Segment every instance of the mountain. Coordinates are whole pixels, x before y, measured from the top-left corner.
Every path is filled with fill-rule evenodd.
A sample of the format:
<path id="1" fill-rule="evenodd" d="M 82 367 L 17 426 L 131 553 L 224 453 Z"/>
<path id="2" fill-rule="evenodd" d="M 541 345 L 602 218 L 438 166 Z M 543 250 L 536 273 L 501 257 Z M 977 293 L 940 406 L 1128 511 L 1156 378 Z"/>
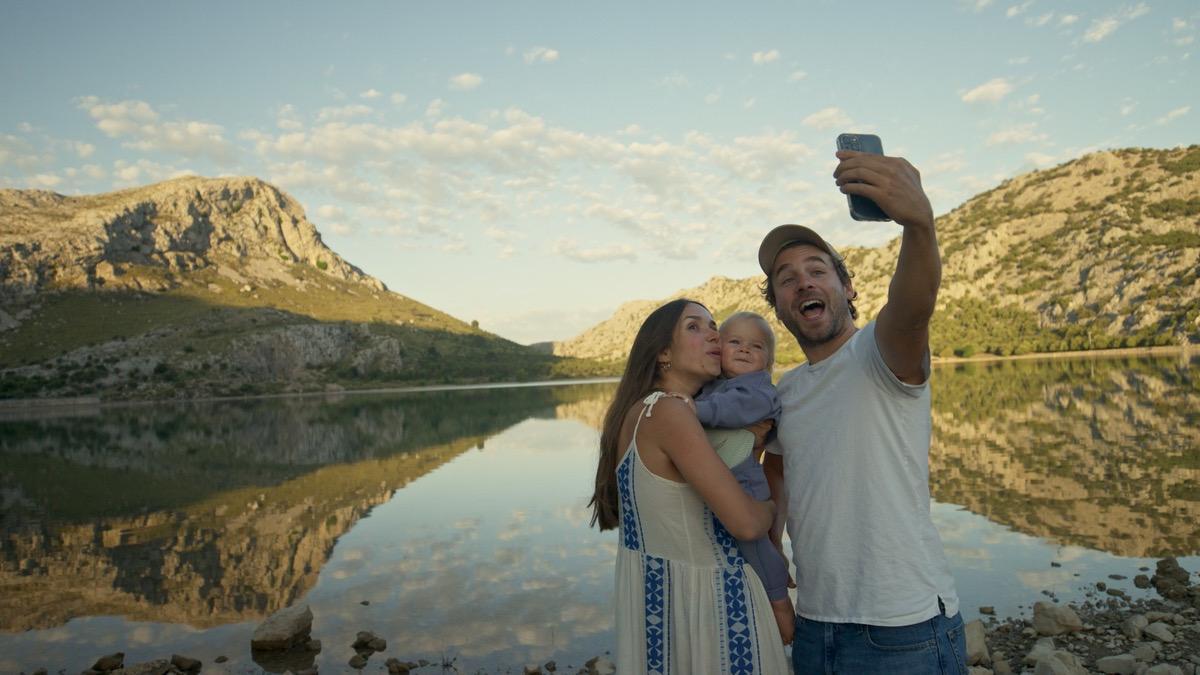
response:
<path id="1" fill-rule="evenodd" d="M 1171 149 L 1128 149 L 1093 153 L 1053 168 L 1023 174 L 973 198 L 936 220 L 944 267 L 937 309 L 931 327 L 931 349 L 935 355 L 1009 354 L 1200 342 L 1200 146 Z M 668 299 L 627 302 L 613 316 L 576 337 L 555 345 L 555 354 L 617 362 L 624 360 L 637 328 L 649 311 Z M 883 304 L 900 245 L 898 237 L 882 247 L 842 249 L 859 295 L 860 323 L 874 317 Z M 762 276 L 744 279 L 712 278 L 700 286 L 682 290 L 671 297 L 690 297 L 706 304 L 718 320 L 740 309 L 772 314 L 758 290 Z M 804 358 L 781 324 L 769 315 L 779 340 L 778 361 L 789 364 Z"/>
<path id="2" fill-rule="evenodd" d="M 0 397 L 75 396 L 138 398 L 241 394 L 419 383 L 535 379 L 588 370 L 588 366 L 518 345 L 392 291 L 330 250 L 297 201 L 260 179 L 185 177 L 148 186 L 104 194 L 74 197 L 36 190 L 0 190 Z"/>

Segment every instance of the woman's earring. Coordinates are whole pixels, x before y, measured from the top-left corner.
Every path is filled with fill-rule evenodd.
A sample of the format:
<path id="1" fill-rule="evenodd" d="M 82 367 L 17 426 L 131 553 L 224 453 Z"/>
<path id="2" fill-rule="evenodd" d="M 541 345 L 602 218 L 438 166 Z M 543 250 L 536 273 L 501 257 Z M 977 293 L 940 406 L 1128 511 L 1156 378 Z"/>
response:
<path id="1" fill-rule="evenodd" d="M 663 372 L 668 372 L 671 368 L 671 362 L 659 362 L 659 366 Z"/>

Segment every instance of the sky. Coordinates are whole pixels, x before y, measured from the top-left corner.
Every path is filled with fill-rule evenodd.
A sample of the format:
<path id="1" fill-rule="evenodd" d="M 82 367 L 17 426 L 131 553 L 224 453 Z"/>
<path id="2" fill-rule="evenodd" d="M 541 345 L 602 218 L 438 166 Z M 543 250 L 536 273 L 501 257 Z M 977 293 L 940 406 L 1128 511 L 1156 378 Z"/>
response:
<path id="1" fill-rule="evenodd" d="M 662 298 L 718 275 L 741 278 L 760 274 L 754 260 L 759 240 L 772 226 L 790 221 L 816 227 L 834 246 L 875 246 L 900 234 L 896 224 L 853 222 L 832 179 L 834 139 L 841 132 L 878 133 L 886 154 L 904 156 L 918 168 L 937 215 L 1010 177 L 1106 148 L 1184 146 L 1200 142 L 1200 78 L 1195 67 L 1200 7 L 1195 1 L 933 0 L 926 2 L 505 2 L 0 2 L 0 187 L 49 189 L 67 195 L 110 191 L 188 174 L 258 176 L 297 198 L 330 247 L 389 288 L 520 343 L 567 339 L 606 318 L 624 301 Z"/>

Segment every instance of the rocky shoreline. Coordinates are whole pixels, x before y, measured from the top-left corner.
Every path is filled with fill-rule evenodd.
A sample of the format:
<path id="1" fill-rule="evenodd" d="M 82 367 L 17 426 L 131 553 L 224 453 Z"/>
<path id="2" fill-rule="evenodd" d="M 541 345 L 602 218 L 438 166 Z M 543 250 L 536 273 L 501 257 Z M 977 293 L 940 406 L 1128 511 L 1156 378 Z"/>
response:
<path id="1" fill-rule="evenodd" d="M 1057 600 L 1035 602 L 1031 619 L 1016 618 L 976 620 L 967 624 L 968 660 L 971 675 L 1006 675 L 1025 672 L 1035 675 L 1086 675 L 1093 672 L 1126 675 L 1195 675 L 1200 672 L 1200 584 L 1192 584 L 1189 572 L 1180 567 L 1175 558 L 1159 559 L 1152 577 L 1142 573 L 1133 578 L 1137 588 L 1155 588 L 1159 597 L 1135 600 L 1103 581 L 1095 582 L 1091 600 L 1067 606 L 1055 604 Z M 1125 579 L 1123 575 L 1113 575 L 1114 580 Z"/>
<path id="2" fill-rule="evenodd" d="M 1051 592 L 1043 591 L 1048 599 L 1034 603 L 1032 618 L 996 618 L 990 607 L 979 607 L 982 618 L 966 623 L 967 657 L 970 675 L 1088 675 L 1094 673 L 1126 675 L 1200 675 L 1200 583 L 1192 583 L 1192 575 L 1173 558 L 1159 560 L 1152 576 L 1142 567 L 1132 581 L 1137 588 L 1155 590 L 1158 597 L 1131 599 L 1126 592 L 1098 580 L 1085 602 L 1061 606 Z M 322 651 L 322 642 L 311 637 L 313 616 L 307 605 L 288 607 L 272 615 L 256 629 L 250 645 L 255 662 L 265 671 L 295 675 L 317 675 L 316 655 Z M 371 657 L 388 649 L 388 641 L 368 631 L 359 632 L 347 652 L 353 654 L 338 672 L 371 670 L 396 675 L 458 671 L 453 661 L 403 660 L 393 657 L 380 664 Z M 101 657 L 80 675 L 195 675 L 205 669 L 199 660 L 176 654 L 162 659 L 127 665 L 121 652 Z M 495 672 L 552 675 L 560 672 L 575 675 L 612 675 L 616 668 L 608 658 L 598 655 L 578 667 L 569 664 L 561 669 L 555 661 L 517 666 L 502 666 Z M 218 656 L 211 671 L 228 672 L 226 656 Z M 47 675 L 47 669 L 38 669 L 30 675 Z M 1111 575 L 1112 580 L 1125 580 L 1124 575 Z"/>

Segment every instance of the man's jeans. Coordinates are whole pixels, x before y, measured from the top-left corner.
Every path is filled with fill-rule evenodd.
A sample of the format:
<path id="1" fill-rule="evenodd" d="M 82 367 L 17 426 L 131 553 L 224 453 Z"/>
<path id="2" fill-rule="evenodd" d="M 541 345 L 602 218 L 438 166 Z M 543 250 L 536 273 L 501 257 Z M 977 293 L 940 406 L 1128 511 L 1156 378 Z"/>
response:
<path id="1" fill-rule="evenodd" d="M 939 613 L 935 618 L 913 625 L 896 627 L 871 626 L 859 624 L 818 622 L 797 616 L 792 647 L 792 660 L 795 675 L 928 675 L 932 674 L 963 675 L 967 674 L 964 625 L 960 613 L 948 618 Z"/>

